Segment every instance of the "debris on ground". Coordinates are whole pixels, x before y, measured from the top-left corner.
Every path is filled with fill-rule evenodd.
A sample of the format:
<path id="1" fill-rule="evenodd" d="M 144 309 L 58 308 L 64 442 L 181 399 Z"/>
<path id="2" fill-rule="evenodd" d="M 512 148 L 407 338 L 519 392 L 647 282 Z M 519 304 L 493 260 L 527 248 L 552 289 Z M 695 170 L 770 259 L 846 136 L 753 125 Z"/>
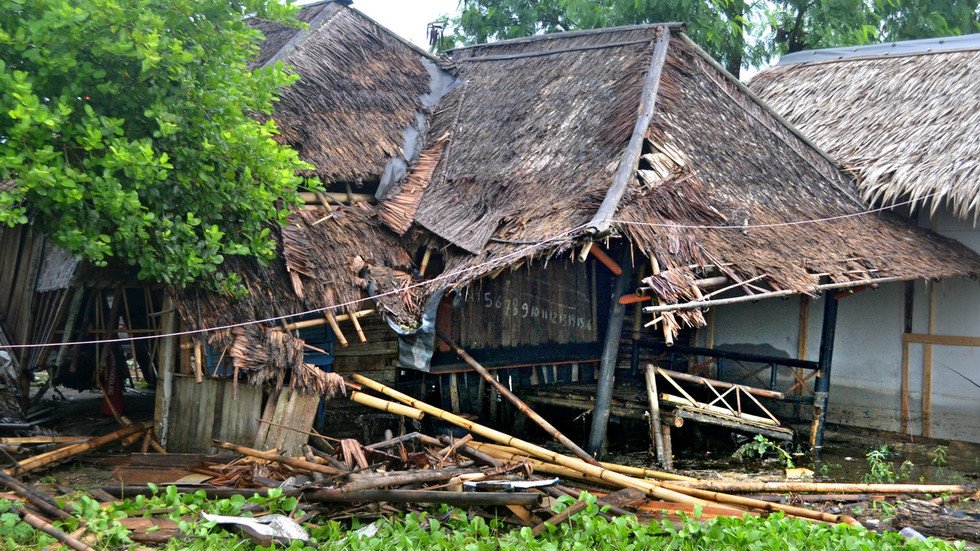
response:
<path id="1" fill-rule="evenodd" d="M 209 499 L 239 499 L 266 494 L 295 498 L 291 511 L 242 510 L 248 515 L 198 515 L 265 546 L 309 539 L 304 527 L 332 520 L 357 518 L 362 523 L 397 514 L 424 511 L 437 504 L 464 508 L 472 515 L 498 519 L 515 527 L 528 526 L 534 536 L 565 522 L 588 506 L 583 491 L 595 496 L 605 515 L 633 515 L 642 521 L 666 521 L 679 526 L 695 515 L 702 523 L 715 518 L 778 513 L 816 523 L 862 525 L 837 506 L 844 503 L 885 502 L 900 497 L 944 496 L 930 501 L 906 500 L 897 510 L 895 518 L 917 533 L 979 541 L 976 519 L 947 514 L 945 504 L 976 492 L 965 485 L 832 483 L 797 480 L 767 481 L 695 478 L 668 471 L 586 460 L 576 448 L 562 454 L 453 414 L 367 378 L 355 375 L 349 385 L 364 397 L 369 390 L 385 398 L 373 400 L 389 410 L 393 402 L 447 423 L 468 431 L 460 438 L 410 432 L 366 444 L 354 438 L 336 439 L 313 433 L 294 455 L 215 440 L 216 455 L 147 453 L 154 436 L 148 423 L 118 419 L 124 427 L 99 437 L 10 437 L 5 442 L 19 446 L 56 446 L 17 461 L 0 475 L 1 499 L 19 503 L 18 513 L 24 521 L 73 549 L 91 549 L 83 531 L 68 534 L 56 526 L 76 518 L 80 511 L 59 504 L 47 490 L 18 478 L 115 442 L 142 448 L 112 470 L 116 483 L 91 488 L 85 493 L 102 507 L 158 494 L 160 485 L 172 486 L 168 491 L 199 495 Z M 173 507 L 147 511 L 142 518 L 120 519 L 132 541 L 155 544 L 186 536 L 172 517 Z M 573 502 L 557 515 L 553 508 L 559 499 Z M 549 424 L 549 432 L 559 444 L 568 440 Z M 523 409 L 538 423 L 547 423 L 524 404 Z M 76 490 L 55 485 L 62 495 Z M 284 425 L 275 430 L 298 430 Z"/>

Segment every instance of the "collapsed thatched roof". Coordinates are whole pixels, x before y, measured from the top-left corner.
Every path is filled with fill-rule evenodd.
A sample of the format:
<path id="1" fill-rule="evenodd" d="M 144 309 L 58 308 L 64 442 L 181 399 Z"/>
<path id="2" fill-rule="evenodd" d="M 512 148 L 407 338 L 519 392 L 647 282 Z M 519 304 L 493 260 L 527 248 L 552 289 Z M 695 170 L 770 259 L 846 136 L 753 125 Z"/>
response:
<path id="1" fill-rule="evenodd" d="M 328 1 L 305 6 L 296 16 L 308 26 L 302 30 L 267 21 L 251 20 L 266 36 L 256 61 L 258 66 L 281 61 L 298 73 L 299 81 L 285 90 L 276 106 L 274 117 L 281 132 L 280 140 L 296 148 L 302 158 L 316 166 L 316 172 L 324 182 L 346 182 L 377 181 L 393 169 L 391 161 L 401 159 L 403 164 L 414 160 L 417 135 L 425 130 L 425 114 L 453 79 L 438 66 L 438 60 L 383 28 L 369 18 L 339 2 Z"/>
<path id="2" fill-rule="evenodd" d="M 750 87 L 786 119 L 855 174 L 863 197 L 870 203 L 892 203 L 912 198 L 933 209 L 948 201 L 957 217 L 980 219 L 980 95 L 980 34 L 963 37 L 904 42 L 886 45 L 801 52 L 784 57 L 777 66 L 754 77 Z"/>
<path id="3" fill-rule="evenodd" d="M 322 310 L 311 316 L 322 316 L 328 311 L 336 315 L 375 307 L 390 319 L 409 324 L 420 316 L 422 305 L 414 290 L 407 288 L 411 281 L 412 259 L 393 234 L 381 225 L 373 206 L 360 204 L 336 208 L 331 213 L 321 209 L 303 210 L 290 215 L 288 226 L 279 231 L 281 257 L 263 267 L 252 259 L 233 258 L 226 262 L 227 270 L 240 276 L 249 294 L 243 299 L 201 288 L 174 290 L 175 303 L 182 318 L 191 329 L 207 329 Z M 296 367 L 303 356 L 277 352 L 296 349 L 288 337 L 274 338 L 268 334 L 286 320 L 213 333 L 209 340 L 219 349 L 237 343 L 229 351 L 229 356 L 248 376 L 256 352 L 277 359 L 276 363 L 258 362 L 273 370 L 277 364 Z M 269 373 L 255 372 L 253 381 L 269 380 Z M 369 296 L 383 295 L 373 300 L 364 300 Z"/>
<path id="4" fill-rule="evenodd" d="M 888 278 L 917 279 L 980 273 L 980 261 L 966 249 L 917 229 L 890 215 L 860 215 L 865 209 L 849 179 L 693 44 L 677 27 L 649 25 L 535 37 L 467 48 L 452 53 L 462 85 L 447 96 L 432 123 L 430 148 L 422 154 L 439 158 L 436 168 L 385 197 L 414 209 L 414 223 L 452 244 L 447 251 L 447 273 L 459 272 L 442 283 L 458 288 L 498 268 L 569 247 L 608 221 L 657 263 L 673 283 L 653 282 L 667 304 L 695 300 L 694 278 L 719 272 L 737 282 L 758 276 L 757 287 L 812 294 L 821 282 L 860 283 Z M 759 228 L 752 226 L 835 217 L 835 221 Z M 644 100 L 654 100 L 653 116 L 645 118 Z M 627 178 L 619 188 L 618 169 L 625 163 Z M 700 314 L 690 313 L 685 321 L 699 324 Z M 599 208 L 604 202 L 612 204 L 606 215 Z"/>

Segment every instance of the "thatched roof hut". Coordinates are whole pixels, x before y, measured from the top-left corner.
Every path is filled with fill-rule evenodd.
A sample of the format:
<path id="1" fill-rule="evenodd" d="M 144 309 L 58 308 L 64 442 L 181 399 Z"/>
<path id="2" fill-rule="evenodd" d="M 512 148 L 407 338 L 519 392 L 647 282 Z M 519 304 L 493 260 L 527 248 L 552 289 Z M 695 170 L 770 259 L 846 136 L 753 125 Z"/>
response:
<path id="1" fill-rule="evenodd" d="M 934 210 L 946 202 L 957 217 L 980 219 L 980 99 L 980 34 L 870 46 L 810 51 L 784 56 L 776 67 L 757 75 L 749 86 L 775 109 L 856 176 L 864 200 L 874 204 L 887 204 L 911 199 Z"/>
<path id="2" fill-rule="evenodd" d="M 391 191 L 381 209 L 393 201 L 400 205 L 393 229 L 404 231 L 406 219 L 445 242 L 448 277 L 439 284 L 459 288 L 496 269 L 540 255 L 549 255 L 610 231 L 625 235 L 646 256 L 655 260 L 660 272 L 647 282 L 668 305 L 697 300 L 696 279 L 721 275 L 737 283 L 752 280 L 761 291 L 816 293 L 823 285 L 854 286 L 896 279 L 936 278 L 980 273 L 980 262 L 974 254 L 956 244 L 920 230 L 888 213 L 868 214 L 850 179 L 686 37 L 679 25 L 648 25 L 537 36 L 462 49 L 451 53 L 462 84 L 448 95 L 435 115 L 429 137 L 424 174 Z M 689 325 L 703 322 L 696 309 L 677 313 Z"/>
<path id="3" fill-rule="evenodd" d="M 252 292 L 247 300 L 235 303 L 207 294 L 179 304 L 183 316 L 205 327 L 332 307 L 352 313 L 364 297 L 382 292 L 380 307 L 406 326 L 428 299 L 447 289 L 460 289 L 500 269 L 566 252 L 583 243 L 623 235 L 659 269 L 645 281 L 662 302 L 679 310 L 666 316 L 671 334 L 683 324 L 701 325 L 696 280 L 723 276 L 748 293 L 815 293 L 824 288 L 980 273 L 980 262 L 973 253 L 885 213 L 868 214 L 850 179 L 695 45 L 678 25 L 647 25 L 538 36 L 456 50 L 441 62 L 411 47 L 352 9 L 328 2 L 303 8 L 308 30 L 268 28 L 269 41 L 259 58 L 267 63 L 281 58 L 296 66 L 302 79 L 285 96 L 275 115 L 288 142 L 296 144 L 326 182 L 380 179 L 379 204 L 298 212 L 281 235 L 284 257 L 268 267 L 238 266 Z M 243 329 L 216 337 L 224 344 L 245 341 L 293 365 L 296 348 Z M 441 272 L 424 287 L 414 286 L 413 254 L 423 244 L 442 250 Z M 234 360 L 245 365 L 248 346 L 239 346 Z M 406 170 L 392 170 L 394 160 Z"/>

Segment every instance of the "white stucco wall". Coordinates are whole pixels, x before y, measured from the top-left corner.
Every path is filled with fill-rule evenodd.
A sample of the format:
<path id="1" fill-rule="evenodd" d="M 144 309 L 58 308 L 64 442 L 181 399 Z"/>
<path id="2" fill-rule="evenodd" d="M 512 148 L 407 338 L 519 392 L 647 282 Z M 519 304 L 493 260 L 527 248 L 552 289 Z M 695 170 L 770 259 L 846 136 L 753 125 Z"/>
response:
<path id="1" fill-rule="evenodd" d="M 900 429 L 901 336 L 904 329 L 904 284 L 893 282 L 840 299 L 831 382 L 828 416 L 830 422 L 893 431 Z M 933 346 L 932 368 L 932 437 L 980 442 L 980 389 L 968 379 L 980 385 L 980 347 Z M 787 300 L 777 299 L 718 307 L 715 312 L 715 346 L 758 352 L 758 346 L 767 344 L 793 357 L 798 353 L 800 299 L 795 297 Z M 935 286 L 935 335 L 980 337 L 980 282 L 959 278 L 931 284 Z M 909 360 L 911 434 L 921 434 L 922 344 L 911 344 Z M 934 220 L 924 223 L 980 252 L 980 230 L 941 211 Z M 809 302 L 807 359 L 815 360 L 818 355 L 823 307 L 823 298 Z M 917 281 L 914 288 L 913 333 L 928 333 L 928 308 L 929 286 Z M 790 374 L 780 378 L 780 388 L 785 388 Z"/>

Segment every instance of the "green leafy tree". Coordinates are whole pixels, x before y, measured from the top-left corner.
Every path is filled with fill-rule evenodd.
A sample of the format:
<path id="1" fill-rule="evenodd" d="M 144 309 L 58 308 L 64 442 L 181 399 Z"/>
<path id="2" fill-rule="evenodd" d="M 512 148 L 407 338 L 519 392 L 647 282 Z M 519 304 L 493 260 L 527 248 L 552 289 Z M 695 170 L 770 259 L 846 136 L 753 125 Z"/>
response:
<path id="1" fill-rule="evenodd" d="M 470 44 L 542 33 L 654 22 L 686 22 L 691 37 L 708 50 L 736 74 L 746 55 L 753 55 L 745 48 L 746 16 L 752 3 L 745 0 L 460 0 L 460 16 L 454 20 L 455 44 Z"/>
<path id="2" fill-rule="evenodd" d="M 678 21 L 686 23 L 689 35 L 735 75 L 744 67 L 763 64 L 784 53 L 808 49 L 980 32 L 980 8 L 975 0 L 460 0 L 461 14 L 452 21 L 453 33 L 437 45 L 441 49 L 461 45 L 542 33 L 630 24 Z"/>
<path id="3" fill-rule="evenodd" d="M 980 4 L 975 0 L 777 0 L 771 2 L 764 11 L 765 24 L 757 28 L 764 57 L 809 49 L 957 35 L 980 32 Z"/>
<path id="4" fill-rule="evenodd" d="M 227 255 L 249 255 L 266 261 L 276 254 L 270 226 L 284 221 L 289 206 L 298 202 L 299 172 L 307 168 L 294 151 L 275 142 L 276 127 L 270 116 L 279 89 L 295 80 L 281 64 L 250 71 L 249 65 L 263 36 L 244 20 L 249 15 L 295 23 L 292 6 L 269 0 L 0 0 L 0 185 L 0 224 L 32 224 L 72 253 L 103 266 L 115 258 L 133 267 L 140 277 L 178 286 L 198 281 L 230 291 L 239 287 L 218 268 Z"/>

